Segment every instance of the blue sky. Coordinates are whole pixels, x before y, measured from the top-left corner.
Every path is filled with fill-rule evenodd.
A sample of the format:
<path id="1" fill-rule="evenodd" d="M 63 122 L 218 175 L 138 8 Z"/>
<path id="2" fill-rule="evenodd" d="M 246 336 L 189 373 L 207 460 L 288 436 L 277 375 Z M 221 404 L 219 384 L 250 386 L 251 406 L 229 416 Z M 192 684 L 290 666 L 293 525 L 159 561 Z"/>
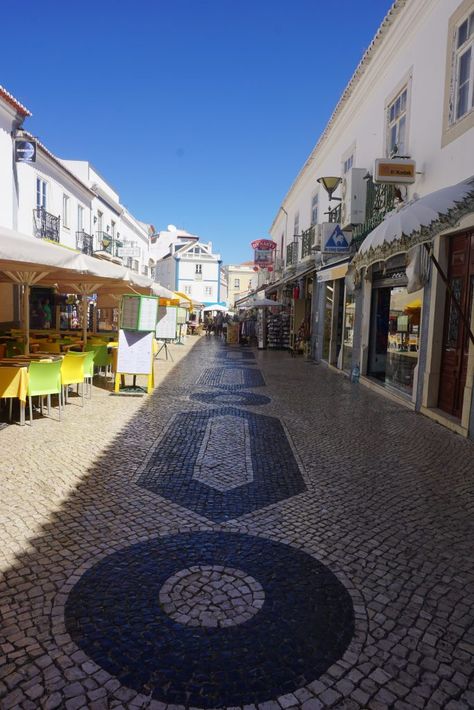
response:
<path id="1" fill-rule="evenodd" d="M 210 240 L 228 264 L 250 259 L 250 241 L 266 235 L 285 193 L 323 130 L 340 94 L 390 6 L 391 0 L 236 0 L 83 0 L 79 3 L 50 0 L 22 0 L 21 11 L 12 1 L 2 6 L 2 40 L 0 44 L 0 82 L 34 113 L 25 125 L 61 158 L 89 159 L 119 193 L 124 204 L 138 217 L 162 230 L 170 222 Z"/>

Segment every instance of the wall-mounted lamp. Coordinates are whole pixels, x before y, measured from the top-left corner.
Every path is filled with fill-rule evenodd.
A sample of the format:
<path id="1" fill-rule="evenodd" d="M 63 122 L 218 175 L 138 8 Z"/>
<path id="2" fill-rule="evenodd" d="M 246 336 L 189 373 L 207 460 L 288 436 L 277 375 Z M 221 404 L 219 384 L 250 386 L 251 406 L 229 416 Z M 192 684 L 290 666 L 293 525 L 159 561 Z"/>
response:
<path id="1" fill-rule="evenodd" d="M 106 228 L 107 233 L 109 233 L 110 229 L 110 225 L 107 225 Z"/>
<path id="2" fill-rule="evenodd" d="M 98 223 L 97 222 L 97 217 L 98 216 L 94 215 L 93 220 L 94 224 Z"/>
<path id="3" fill-rule="evenodd" d="M 337 197 L 333 197 L 333 194 L 338 187 L 342 180 L 342 178 L 333 176 L 329 176 L 327 177 L 321 177 L 317 179 L 317 182 L 321 184 L 327 192 L 329 199 L 329 201 L 333 200 L 337 200 L 341 201 L 341 198 Z"/>

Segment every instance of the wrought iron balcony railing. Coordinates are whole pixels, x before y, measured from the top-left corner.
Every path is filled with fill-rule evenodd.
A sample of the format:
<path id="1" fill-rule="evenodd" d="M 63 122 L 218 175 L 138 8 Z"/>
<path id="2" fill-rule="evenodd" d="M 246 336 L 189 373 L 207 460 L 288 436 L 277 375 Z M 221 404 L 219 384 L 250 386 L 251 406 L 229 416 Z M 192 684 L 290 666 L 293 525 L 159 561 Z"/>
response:
<path id="1" fill-rule="evenodd" d="M 42 207 L 33 209 L 34 232 L 36 237 L 53 241 L 59 243 L 60 239 L 60 216 L 55 216 L 49 213 Z"/>
<path id="2" fill-rule="evenodd" d="M 94 249 L 94 240 L 93 236 L 89 234 L 82 230 L 76 232 L 76 248 L 85 254 L 89 255 L 93 255 Z"/>
<path id="3" fill-rule="evenodd" d="M 96 247 L 95 251 L 101 252 L 105 252 L 115 257 L 120 258 L 118 251 L 119 248 L 123 246 L 123 242 L 118 240 L 107 232 L 99 231 L 97 233 L 96 231 L 97 239 Z"/>
<path id="4" fill-rule="evenodd" d="M 287 245 L 286 250 L 286 267 L 288 267 L 296 265 L 298 256 L 298 242 L 295 241 Z"/>
<path id="5" fill-rule="evenodd" d="M 396 206 L 397 188 L 391 184 L 376 184 L 369 178 L 367 185 L 367 192 L 365 222 L 354 227 L 353 232 L 353 243 L 358 248 L 370 232 L 383 221 L 386 214 Z"/>
<path id="6" fill-rule="evenodd" d="M 328 221 L 332 223 L 340 223 L 341 221 L 342 212 L 342 208 L 341 204 L 339 204 L 331 210 L 328 211 Z"/>
<path id="7" fill-rule="evenodd" d="M 302 243 L 301 258 L 303 259 L 308 256 L 311 256 L 312 252 L 311 249 L 314 244 L 315 240 L 315 226 L 313 225 L 308 229 L 302 232 Z"/>

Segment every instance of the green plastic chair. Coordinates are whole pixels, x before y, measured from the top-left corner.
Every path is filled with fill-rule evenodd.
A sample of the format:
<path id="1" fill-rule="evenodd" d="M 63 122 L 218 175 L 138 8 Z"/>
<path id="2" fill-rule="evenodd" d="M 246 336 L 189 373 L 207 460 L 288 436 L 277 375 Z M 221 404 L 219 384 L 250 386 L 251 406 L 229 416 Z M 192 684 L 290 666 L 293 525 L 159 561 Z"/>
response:
<path id="1" fill-rule="evenodd" d="M 90 345 L 86 345 L 86 352 L 94 351 L 94 367 L 99 368 L 104 367 L 107 373 L 107 368 L 111 366 L 112 362 L 112 355 L 109 355 L 107 345 Z"/>
<path id="2" fill-rule="evenodd" d="M 59 420 L 61 420 L 61 360 L 52 362 L 31 362 L 28 371 L 29 376 L 28 389 L 30 424 L 31 426 L 33 422 L 32 407 L 32 397 L 38 396 L 40 398 L 41 414 L 43 410 L 42 397 L 48 396 L 48 414 L 50 414 L 51 398 L 51 394 L 57 394 L 59 403 Z"/>
<path id="3" fill-rule="evenodd" d="M 81 352 L 69 350 L 68 355 L 75 357 L 83 357 L 84 377 L 84 381 L 88 383 L 89 397 L 90 399 L 92 395 L 92 385 L 94 374 L 94 351 Z"/>

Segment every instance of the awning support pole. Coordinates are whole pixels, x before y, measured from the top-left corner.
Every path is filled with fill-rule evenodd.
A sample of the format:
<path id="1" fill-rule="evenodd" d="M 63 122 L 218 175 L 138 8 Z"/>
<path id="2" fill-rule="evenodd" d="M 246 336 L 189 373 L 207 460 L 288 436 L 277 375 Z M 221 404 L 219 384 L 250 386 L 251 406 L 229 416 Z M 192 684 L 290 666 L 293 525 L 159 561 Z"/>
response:
<path id="1" fill-rule="evenodd" d="M 424 246 L 428 253 L 430 258 L 437 270 L 445 285 L 449 295 L 457 310 L 467 330 L 470 340 L 474 345 L 474 335 L 471 329 L 469 318 L 464 312 L 460 304 L 452 290 L 447 277 L 433 253 L 432 249 L 429 244 L 425 242 Z"/>

